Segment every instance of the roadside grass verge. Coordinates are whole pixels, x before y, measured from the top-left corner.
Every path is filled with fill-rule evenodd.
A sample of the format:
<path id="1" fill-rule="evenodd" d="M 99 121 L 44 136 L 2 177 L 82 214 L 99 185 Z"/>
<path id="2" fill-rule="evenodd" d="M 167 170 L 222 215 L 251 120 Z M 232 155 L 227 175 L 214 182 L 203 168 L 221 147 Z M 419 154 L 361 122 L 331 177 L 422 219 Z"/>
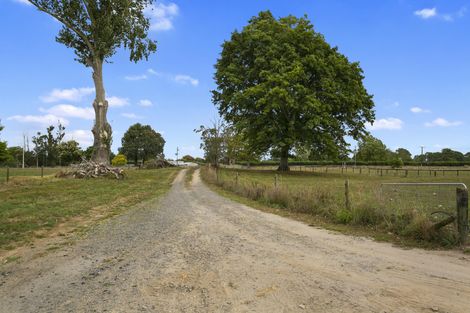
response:
<path id="1" fill-rule="evenodd" d="M 64 168 L 46 168 L 46 167 L 42 170 L 39 168 L 9 168 L 10 181 L 20 179 L 36 177 L 40 177 L 42 171 L 44 176 L 52 175 L 58 172 Z M 0 184 L 6 182 L 7 168 L 0 168 Z"/>
<path id="2" fill-rule="evenodd" d="M 190 186 L 192 181 L 195 170 L 199 168 L 200 167 L 190 167 L 186 170 L 185 181 L 185 186 L 188 187 Z"/>
<path id="3" fill-rule="evenodd" d="M 398 202 L 390 205 L 388 195 L 382 192 L 381 183 L 386 182 L 424 182 L 428 181 L 439 182 L 449 181 L 456 182 L 455 178 L 424 178 L 378 177 L 359 175 L 350 175 L 349 180 L 350 205 L 348 209 L 345 203 L 345 177 L 339 174 L 333 174 L 296 172 L 284 173 L 275 178 L 276 172 L 272 171 L 266 171 L 219 169 L 218 179 L 214 170 L 205 167 L 201 169 L 201 175 L 204 181 L 235 200 L 248 204 L 262 210 L 303 221 L 309 224 L 339 231 L 350 234 L 367 235 L 379 240 L 392 242 L 408 246 L 418 246 L 426 248 L 451 247 L 457 245 L 457 234 L 452 224 L 435 231 L 432 226 L 437 217 L 429 215 L 435 204 L 433 199 L 418 204 L 413 197 L 411 202 Z M 455 190 L 441 193 L 449 194 L 449 198 L 444 200 L 455 201 Z M 470 183 L 469 179 L 465 178 L 463 182 Z"/>
<path id="4" fill-rule="evenodd" d="M 36 238 L 41 238 L 60 224 L 78 218 L 87 219 L 91 214 L 95 214 L 103 218 L 115 214 L 140 202 L 153 198 L 161 196 L 169 190 L 171 184 L 179 169 L 169 168 L 157 170 L 127 170 L 125 179 L 118 181 L 104 178 L 84 180 L 74 179 L 62 179 L 53 177 L 14 179 L 8 184 L 0 184 L 0 249 L 12 249 L 16 246 Z"/>

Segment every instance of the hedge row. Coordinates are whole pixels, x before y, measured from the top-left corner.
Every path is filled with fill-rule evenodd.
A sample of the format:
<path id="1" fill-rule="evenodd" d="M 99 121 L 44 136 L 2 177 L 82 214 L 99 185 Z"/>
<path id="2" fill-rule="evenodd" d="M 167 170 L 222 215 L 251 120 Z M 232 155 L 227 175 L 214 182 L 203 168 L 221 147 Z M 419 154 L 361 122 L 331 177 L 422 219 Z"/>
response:
<path id="1" fill-rule="evenodd" d="M 392 162 L 388 161 L 376 161 L 372 162 L 356 161 L 358 162 L 350 161 L 289 161 L 289 166 L 329 166 L 327 165 L 335 166 L 339 166 L 345 164 L 348 166 L 390 166 Z M 419 165 L 434 167 L 439 167 L 448 166 L 453 167 L 466 166 L 470 166 L 470 161 L 458 162 L 460 161 L 445 161 L 422 163 L 416 162 L 410 161 L 412 162 L 404 162 L 404 166 L 421 166 Z M 261 166 L 275 166 L 279 164 L 279 161 L 271 161 L 247 162 L 237 162 L 236 164 L 240 165 Z"/>

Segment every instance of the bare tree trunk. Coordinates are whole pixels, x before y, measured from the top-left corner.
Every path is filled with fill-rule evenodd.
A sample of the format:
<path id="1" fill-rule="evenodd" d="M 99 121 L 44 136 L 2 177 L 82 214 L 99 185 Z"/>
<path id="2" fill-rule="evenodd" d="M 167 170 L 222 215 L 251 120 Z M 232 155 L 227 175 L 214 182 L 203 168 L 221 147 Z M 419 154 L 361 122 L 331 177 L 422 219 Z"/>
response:
<path id="1" fill-rule="evenodd" d="M 281 149 L 281 153 L 280 164 L 278 168 L 278 171 L 289 171 L 288 161 L 289 153 L 289 147 L 286 146 Z"/>
<path id="2" fill-rule="evenodd" d="M 100 60 L 94 60 L 93 65 L 93 77 L 96 95 L 93 105 L 95 112 L 95 124 L 92 130 L 94 136 L 93 153 L 91 159 L 95 162 L 109 165 L 110 161 L 109 162 L 110 151 L 112 140 L 112 130 L 110 125 L 107 120 L 108 103 L 106 99 L 105 91 L 103 81 L 103 75 L 102 68 L 104 63 Z"/>

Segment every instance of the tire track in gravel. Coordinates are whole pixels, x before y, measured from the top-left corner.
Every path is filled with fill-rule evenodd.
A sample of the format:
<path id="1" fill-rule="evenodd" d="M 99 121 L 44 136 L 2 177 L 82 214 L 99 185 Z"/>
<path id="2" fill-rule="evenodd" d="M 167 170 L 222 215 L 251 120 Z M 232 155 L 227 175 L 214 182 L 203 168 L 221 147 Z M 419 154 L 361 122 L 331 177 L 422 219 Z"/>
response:
<path id="1" fill-rule="evenodd" d="M 183 170 L 176 179 L 170 192 L 160 201 L 147 202 L 94 228 L 86 238 L 69 247 L 51 253 L 46 256 L 0 267 L 0 312 L 342 312 L 438 312 L 461 313 L 470 312 L 470 260 L 462 254 L 451 251 L 404 250 L 363 238 L 347 236 L 312 227 L 278 216 L 264 213 L 221 197 L 210 190 L 201 182 L 197 170 L 190 188 L 185 187 Z"/>

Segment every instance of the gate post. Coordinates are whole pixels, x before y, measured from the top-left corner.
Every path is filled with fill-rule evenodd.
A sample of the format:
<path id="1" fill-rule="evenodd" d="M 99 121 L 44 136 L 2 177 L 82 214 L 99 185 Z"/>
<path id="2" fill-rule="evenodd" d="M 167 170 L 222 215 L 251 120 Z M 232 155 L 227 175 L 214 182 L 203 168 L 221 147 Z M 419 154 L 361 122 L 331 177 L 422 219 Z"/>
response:
<path id="1" fill-rule="evenodd" d="M 469 195 L 467 189 L 457 188 L 456 194 L 457 196 L 457 218 L 459 237 L 460 244 L 464 245 L 467 239 L 469 230 L 468 219 L 468 199 Z"/>

